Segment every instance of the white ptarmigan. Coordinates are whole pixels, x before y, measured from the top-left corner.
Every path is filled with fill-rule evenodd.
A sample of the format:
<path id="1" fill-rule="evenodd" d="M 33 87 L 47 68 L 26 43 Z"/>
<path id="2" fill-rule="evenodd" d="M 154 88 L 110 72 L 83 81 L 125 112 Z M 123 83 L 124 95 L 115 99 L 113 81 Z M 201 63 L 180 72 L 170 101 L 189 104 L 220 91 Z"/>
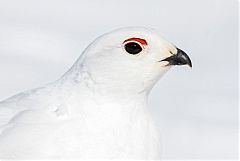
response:
<path id="1" fill-rule="evenodd" d="M 159 142 L 159 136 L 147 108 L 147 97 L 152 87 L 167 70 L 174 65 L 187 65 L 191 66 L 191 62 L 188 56 L 184 52 L 165 40 L 157 33 L 151 29 L 140 27 L 129 27 L 116 30 L 101 36 L 88 46 L 80 57 L 71 68 L 58 80 L 43 87 L 24 92 L 16 95 L 4 101 L 0 102 L 0 159 L 94 159 L 98 158 L 107 159 L 159 159 L 160 155 Z"/>

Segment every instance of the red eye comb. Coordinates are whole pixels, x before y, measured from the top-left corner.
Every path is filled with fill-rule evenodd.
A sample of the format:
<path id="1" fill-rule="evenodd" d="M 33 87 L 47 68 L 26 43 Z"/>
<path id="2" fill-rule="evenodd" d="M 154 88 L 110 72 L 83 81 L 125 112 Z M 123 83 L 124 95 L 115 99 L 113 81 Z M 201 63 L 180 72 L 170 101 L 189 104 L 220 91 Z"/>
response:
<path id="1" fill-rule="evenodd" d="M 136 41 L 143 45 L 147 45 L 147 41 L 145 39 L 137 38 L 130 38 L 126 40 L 122 43 L 124 43 L 130 41 Z"/>

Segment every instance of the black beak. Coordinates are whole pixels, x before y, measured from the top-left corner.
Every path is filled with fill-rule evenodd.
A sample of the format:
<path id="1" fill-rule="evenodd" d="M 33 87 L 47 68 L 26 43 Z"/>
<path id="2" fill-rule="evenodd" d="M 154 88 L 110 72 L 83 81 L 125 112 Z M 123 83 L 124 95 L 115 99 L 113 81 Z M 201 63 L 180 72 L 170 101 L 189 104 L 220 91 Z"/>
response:
<path id="1" fill-rule="evenodd" d="M 191 61 L 189 57 L 185 52 L 180 49 L 177 48 L 177 54 L 174 55 L 160 61 L 167 61 L 170 63 L 167 65 L 188 65 L 188 66 L 192 67 L 192 65 Z"/>

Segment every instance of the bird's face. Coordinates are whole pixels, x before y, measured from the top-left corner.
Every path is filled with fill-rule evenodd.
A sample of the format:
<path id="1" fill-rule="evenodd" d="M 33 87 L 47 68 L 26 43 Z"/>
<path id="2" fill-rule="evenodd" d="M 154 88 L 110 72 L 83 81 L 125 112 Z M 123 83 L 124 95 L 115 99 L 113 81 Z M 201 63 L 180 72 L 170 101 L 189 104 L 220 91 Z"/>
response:
<path id="1" fill-rule="evenodd" d="M 96 82 L 112 92 L 122 90 L 134 92 L 149 91 L 152 87 L 163 74 L 174 65 L 187 65 L 191 66 L 191 62 L 188 56 L 181 50 L 177 48 L 172 44 L 165 40 L 153 30 L 142 28 L 123 28 L 104 35 L 95 40 L 86 50 L 83 57 L 83 64 L 89 70 L 92 77 Z"/>

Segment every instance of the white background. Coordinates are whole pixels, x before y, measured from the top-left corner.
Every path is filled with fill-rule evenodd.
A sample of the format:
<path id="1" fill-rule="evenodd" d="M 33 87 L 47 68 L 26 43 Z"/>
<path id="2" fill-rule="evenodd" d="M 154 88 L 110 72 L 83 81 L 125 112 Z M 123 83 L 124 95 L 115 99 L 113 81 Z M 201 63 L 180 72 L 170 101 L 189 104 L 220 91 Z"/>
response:
<path id="1" fill-rule="evenodd" d="M 176 67 L 169 71 L 155 87 L 150 96 L 149 105 L 154 117 L 162 132 L 163 159 L 237 159 L 237 127 L 238 103 L 238 81 L 237 72 L 238 68 L 237 37 L 238 33 L 237 20 L 237 1 L 231 0 L 125 0 L 116 1 L 112 0 L 91 0 L 87 1 L 73 0 L 43 0 L 39 1 L 27 0 L 0 0 L 0 101 L 21 91 L 44 85 L 44 84 L 55 80 L 63 74 L 74 62 L 89 43 L 99 35 L 119 27 L 130 26 L 144 26 L 156 29 L 166 38 L 188 53 L 193 63 L 193 68 L 181 67 Z"/>

